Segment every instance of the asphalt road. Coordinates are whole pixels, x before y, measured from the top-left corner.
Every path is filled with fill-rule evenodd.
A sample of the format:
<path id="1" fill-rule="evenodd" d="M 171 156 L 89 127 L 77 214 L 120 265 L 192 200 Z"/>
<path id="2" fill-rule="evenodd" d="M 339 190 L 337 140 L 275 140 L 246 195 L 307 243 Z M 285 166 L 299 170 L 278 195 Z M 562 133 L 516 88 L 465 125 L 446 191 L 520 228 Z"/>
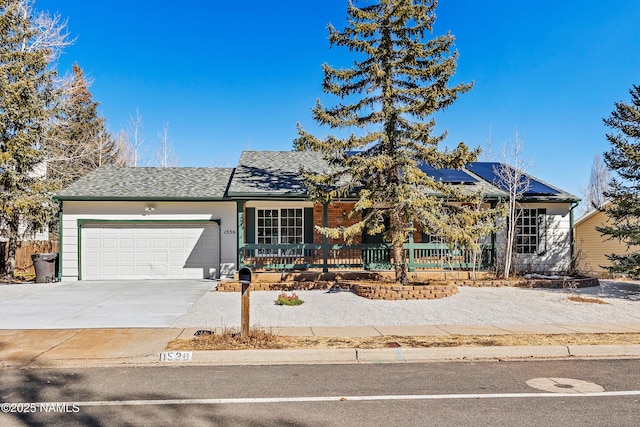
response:
<path id="1" fill-rule="evenodd" d="M 640 410 L 640 360 L 571 361 L 450 363 L 413 364 L 220 367 L 151 367 L 48 370 L 2 370 L 0 388 L 0 425 L 171 425 L 334 426 L 436 426 L 445 425 L 478 426 L 581 426 L 598 425 L 637 426 Z"/>

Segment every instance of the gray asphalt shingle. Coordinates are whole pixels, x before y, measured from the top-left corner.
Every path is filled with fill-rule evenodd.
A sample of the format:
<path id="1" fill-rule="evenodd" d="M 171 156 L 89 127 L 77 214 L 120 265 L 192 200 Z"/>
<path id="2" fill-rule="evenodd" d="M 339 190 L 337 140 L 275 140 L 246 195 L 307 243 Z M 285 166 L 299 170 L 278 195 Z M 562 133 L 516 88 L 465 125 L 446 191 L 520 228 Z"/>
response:
<path id="1" fill-rule="evenodd" d="M 320 172 L 324 170 L 327 166 L 321 155 L 314 152 L 288 151 L 244 151 L 241 156 L 229 189 L 229 196 L 254 194 L 267 195 L 288 195 L 305 196 L 305 187 L 300 171 L 301 167 Z"/>
<path id="2" fill-rule="evenodd" d="M 320 173 L 327 170 L 328 166 L 319 153 L 303 151 L 243 151 L 235 171 L 231 168 L 180 168 L 105 167 L 97 169 L 58 193 L 56 197 L 61 200 L 78 199 L 125 199 L 129 200 L 148 199 L 206 199 L 213 200 L 228 197 L 306 197 L 305 185 L 299 170 L 303 168 Z M 497 198 L 507 197 L 507 193 L 476 170 L 490 164 L 485 162 L 473 162 L 463 172 L 472 179 L 460 186 L 464 193 L 481 193 L 488 197 Z M 551 189 L 553 194 L 526 194 L 525 199 L 543 201 L 578 201 L 578 198 L 531 176 L 538 187 Z"/>
<path id="3" fill-rule="evenodd" d="M 184 168 L 178 167 L 164 168 L 142 167 L 104 167 L 95 170 L 55 195 L 62 200 L 87 198 L 88 199 L 220 199 L 226 196 L 226 190 L 233 172 L 233 168 Z"/>

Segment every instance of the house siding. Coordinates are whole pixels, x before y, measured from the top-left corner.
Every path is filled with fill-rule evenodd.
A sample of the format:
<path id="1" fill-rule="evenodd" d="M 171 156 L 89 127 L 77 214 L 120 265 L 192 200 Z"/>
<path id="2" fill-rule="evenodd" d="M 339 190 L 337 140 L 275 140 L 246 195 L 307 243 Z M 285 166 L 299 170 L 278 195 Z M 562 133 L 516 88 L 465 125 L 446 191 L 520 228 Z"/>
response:
<path id="1" fill-rule="evenodd" d="M 547 240 L 546 251 L 538 254 L 518 254 L 516 258 L 516 268 L 518 273 L 530 272 L 543 273 L 560 273 L 565 272 L 570 268 L 571 256 L 571 203 L 522 203 L 520 207 L 524 209 L 546 209 L 547 219 L 547 225 L 546 236 Z M 497 260 L 504 259 L 504 251 L 506 240 L 505 230 L 503 228 L 497 235 Z"/>
<path id="2" fill-rule="evenodd" d="M 349 214 L 353 209 L 356 203 L 342 202 L 335 202 L 327 205 L 327 224 L 329 228 L 348 227 L 358 222 L 362 217 L 358 214 L 357 214 L 350 218 Z M 323 227 L 323 206 L 320 204 L 314 204 L 314 227 Z M 314 243 L 319 244 L 323 243 L 323 235 L 316 230 L 314 232 Z M 328 238 L 328 244 L 340 244 L 344 243 L 343 239 Z M 362 237 L 360 235 L 354 237 L 352 244 L 358 244 L 362 243 Z"/>
<path id="3" fill-rule="evenodd" d="M 597 212 L 592 215 L 576 223 L 574 230 L 575 247 L 578 260 L 578 268 L 586 274 L 592 274 L 601 275 L 607 273 L 606 266 L 611 266 L 611 262 L 607 259 L 606 254 L 623 254 L 634 251 L 640 250 L 640 247 L 633 246 L 628 249 L 626 244 L 614 239 L 609 240 L 606 236 L 602 236 L 595 228 L 612 223 L 604 212 Z"/>
<path id="4" fill-rule="evenodd" d="M 220 255 L 221 271 L 222 275 L 232 274 L 236 268 L 237 245 L 236 238 L 237 223 L 236 214 L 236 206 L 234 202 L 144 202 L 140 201 L 124 202 L 102 201 L 64 201 L 63 207 L 61 237 L 61 280 L 77 280 L 79 276 L 79 254 L 80 248 L 78 242 L 78 220 L 140 221 L 167 221 L 190 220 L 205 221 L 220 220 L 220 227 L 221 251 Z M 149 215 L 145 213 L 145 206 L 154 205 L 154 212 Z"/>

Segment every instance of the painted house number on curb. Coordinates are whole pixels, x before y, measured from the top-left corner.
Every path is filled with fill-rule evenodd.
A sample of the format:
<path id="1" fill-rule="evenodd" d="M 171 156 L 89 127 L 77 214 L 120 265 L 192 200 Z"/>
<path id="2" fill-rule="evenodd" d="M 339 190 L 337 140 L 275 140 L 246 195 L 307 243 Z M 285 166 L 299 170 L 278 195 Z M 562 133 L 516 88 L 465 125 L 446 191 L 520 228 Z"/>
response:
<path id="1" fill-rule="evenodd" d="M 192 360 L 192 352 L 185 352 L 174 351 L 170 352 L 160 352 L 160 361 L 165 362 L 187 362 Z"/>

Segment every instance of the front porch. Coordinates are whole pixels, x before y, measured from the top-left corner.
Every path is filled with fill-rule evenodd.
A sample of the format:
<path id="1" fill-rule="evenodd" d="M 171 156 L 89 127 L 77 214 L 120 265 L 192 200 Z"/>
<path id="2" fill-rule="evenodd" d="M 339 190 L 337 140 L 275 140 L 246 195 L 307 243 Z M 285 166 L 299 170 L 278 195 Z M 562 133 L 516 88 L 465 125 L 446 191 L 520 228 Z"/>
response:
<path id="1" fill-rule="evenodd" d="M 393 269 L 392 249 L 391 244 L 317 244 L 306 243 L 302 244 L 273 245 L 245 244 L 238 249 L 239 268 L 248 267 L 255 271 L 279 271 L 318 270 L 324 272 L 342 270 L 385 271 Z M 452 249 L 441 243 L 414 243 L 410 242 L 404 245 L 406 265 L 409 272 L 429 270 L 485 270 L 493 265 L 493 247 L 486 245 L 479 251 Z"/>
<path id="2" fill-rule="evenodd" d="M 319 271 L 325 273 L 339 271 L 369 271 L 380 272 L 393 270 L 392 244 L 382 242 L 382 235 L 370 236 L 364 233 L 349 244 L 337 239 L 330 239 L 320 233 L 317 229 L 347 227 L 358 221 L 358 217 L 348 215 L 354 207 L 354 202 L 334 202 L 327 205 L 302 201 L 251 201 L 237 200 L 238 233 L 237 238 L 238 251 L 237 260 L 237 270 L 247 267 L 256 272 L 278 272 Z M 480 249 L 476 251 L 470 249 L 452 248 L 437 237 L 425 234 L 419 229 L 408 231 L 404 251 L 407 272 L 432 271 L 485 271 L 494 265 L 495 250 L 495 235 L 481 239 Z"/>

